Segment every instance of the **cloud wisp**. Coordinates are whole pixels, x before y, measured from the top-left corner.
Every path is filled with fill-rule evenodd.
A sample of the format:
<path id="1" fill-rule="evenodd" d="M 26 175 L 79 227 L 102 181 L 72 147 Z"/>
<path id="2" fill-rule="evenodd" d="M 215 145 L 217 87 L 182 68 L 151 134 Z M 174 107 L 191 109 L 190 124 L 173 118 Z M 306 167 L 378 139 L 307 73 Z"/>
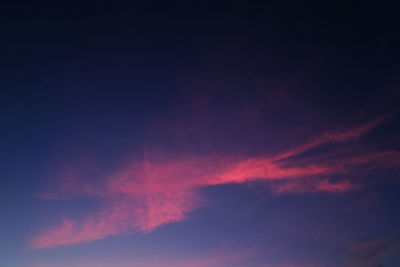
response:
<path id="1" fill-rule="evenodd" d="M 392 238 L 382 239 L 375 238 L 371 238 L 352 243 L 349 249 L 357 254 L 353 259 L 352 262 L 354 266 L 363 266 L 371 264 L 376 264 L 376 266 L 384 266 L 376 263 L 383 258 L 397 251 L 399 251 L 400 247 L 400 237 L 396 237 Z"/>
<path id="2" fill-rule="evenodd" d="M 369 166 L 381 166 L 386 164 L 399 166 L 400 158 L 400 153 L 396 151 L 372 152 L 355 155 L 351 154 L 338 160 L 315 160 L 311 157 L 307 160 L 296 160 L 295 157 L 320 146 L 330 143 L 343 143 L 357 139 L 381 123 L 384 119 L 380 119 L 350 129 L 325 134 L 295 148 L 270 156 L 259 156 L 247 158 L 239 157 L 194 157 L 182 159 L 165 158 L 136 160 L 112 174 L 100 186 L 78 185 L 84 182 L 75 178 L 76 185 L 69 188 L 80 188 L 80 192 L 74 191 L 69 193 L 73 196 L 81 194 L 99 198 L 105 203 L 102 208 L 80 220 L 65 219 L 58 225 L 45 229 L 31 239 L 31 247 L 36 249 L 67 245 L 101 239 L 108 236 L 135 232 L 149 232 L 165 224 L 181 221 L 192 211 L 202 203 L 198 190 L 203 187 L 210 186 L 253 181 L 268 181 L 271 191 L 276 194 L 299 193 L 343 193 L 360 188 L 360 184 L 345 178 L 340 178 L 345 174 L 351 172 L 358 166 L 368 163 Z M 55 194 L 43 194 L 48 199 L 66 198 Z"/>

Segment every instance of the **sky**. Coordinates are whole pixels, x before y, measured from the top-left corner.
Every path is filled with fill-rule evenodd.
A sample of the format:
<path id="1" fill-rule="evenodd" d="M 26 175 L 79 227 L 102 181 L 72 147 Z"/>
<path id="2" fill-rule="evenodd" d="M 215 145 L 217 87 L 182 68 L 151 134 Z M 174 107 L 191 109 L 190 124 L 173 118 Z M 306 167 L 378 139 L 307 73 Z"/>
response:
<path id="1" fill-rule="evenodd" d="M 2 9 L 0 78 L 0 267 L 359 267 L 400 266 L 400 88 L 399 20 L 394 8 L 370 1 L 342 4 L 332 2 L 307 4 L 284 1 L 257 3 L 232 2 L 228 5 L 209 2 L 133 3 L 78 3 L 62 2 L 7 4 Z"/>

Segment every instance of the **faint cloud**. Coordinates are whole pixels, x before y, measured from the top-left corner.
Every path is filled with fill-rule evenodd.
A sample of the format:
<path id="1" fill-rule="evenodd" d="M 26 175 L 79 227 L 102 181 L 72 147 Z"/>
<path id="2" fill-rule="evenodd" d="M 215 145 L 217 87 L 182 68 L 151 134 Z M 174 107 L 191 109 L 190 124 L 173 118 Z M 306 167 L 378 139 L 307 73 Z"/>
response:
<path id="1" fill-rule="evenodd" d="M 358 266 L 364 266 L 370 264 L 376 264 L 372 266 L 380 266 L 384 266 L 377 262 L 386 256 L 387 256 L 400 250 L 400 237 L 386 238 L 377 238 L 374 237 L 358 241 L 350 245 L 349 248 L 352 252 L 356 254 L 351 261 L 353 265 Z"/>

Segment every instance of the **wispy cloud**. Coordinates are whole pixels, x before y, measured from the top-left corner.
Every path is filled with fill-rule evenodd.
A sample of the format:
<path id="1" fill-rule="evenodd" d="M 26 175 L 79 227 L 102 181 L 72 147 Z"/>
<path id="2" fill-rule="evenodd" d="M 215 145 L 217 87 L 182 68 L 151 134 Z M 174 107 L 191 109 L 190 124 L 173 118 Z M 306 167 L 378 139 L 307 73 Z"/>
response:
<path id="1" fill-rule="evenodd" d="M 335 182 L 333 182 L 326 178 L 320 179 L 305 179 L 290 181 L 286 181 L 282 183 L 273 183 L 271 186 L 271 190 L 276 194 L 282 194 L 307 193 L 318 192 L 327 193 L 325 192 L 332 193 L 343 193 L 352 190 L 360 188 L 360 185 L 352 183 L 348 180 L 344 180 Z"/>
<path id="2" fill-rule="evenodd" d="M 368 123 L 349 129 L 341 131 L 337 131 L 331 132 L 324 134 L 319 137 L 312 140 L 291 150 L 278 154 L 274 159 L 285 159 L 297 155 L 315 148 L 325 144 L 332 143 L 336 143 L 345 142 L 357 139 L 382 123 L 386 120 L 388 116 L 384 116 L 376 119 Z"/>
<path id="3" fill-rule="evenodd" d="M 75 186 L 69 185 L 71 195 L 84 194 L 100 198 L 106 203 L 100 211 L 87 215 L 84 219 L 77 221 L 69 219 L 64 219 L 61 224 L 44 230 L 38 235 L 32 238 L 31 243 L 32 248 L 45 248 L 97 240 L 112 235 L 135 231 L 148 232 L 162 225 L 183 220 L 187 214 L 200 205 L 201 197 L 198 193 L 198 189 L 207 186 L 254 181 L 268 181 L 273 192 L 278 194 L 289 193 L 310 193 L 321 192 L 337 194 L 360 188 L 360 184 L 351 181 L 345 178 L 331 179 L 330 176 L 348 173 L 353 167 L 368 163 L 369 166 L 381 166 L 386 164 L 399 166 L 400 158 L 400 153 L 396 151 L 373 152 L 361 154 L 351 154 L 339 159 L 319 161 L 314 162 L 312 158 L 307 161 L 296 161 L 293 157 L 327 143 L 341 143 L 357 139 L 381 123 L 384 119 L 378 119 L 371 122 L 342 131 L 327 133 L 311 141 L 297 147 L 271 156 L 244 157 L 194 157 L 182 159 L 166 158 L 159 157 L 155 159 L 150 157 L 143 160 L 134 160 L 129 164 L 112 174 L 101 185 L 97 184 L 92 186 L 86 183 L 80 187 L 80 179 L 74 179 Z M 55 194 L 47 194 L 48 198 L 64 198 Z"/>
<path id="4" fill-rule="evenodd" d="M 382 266 L 377 262 L 381 259 L 395 252 L 400 250 L 400 237 L 395 237 L 393 238 L 388 238 L 384 239 L 378 238 L 371 238 L 363 240 L 358 241 L 350 245 L 350 250 L 356 254 L 352 260 L 353 265 L 358 266 L 364 266 L 370 264 L 377 264 L 374 266 Z"/>

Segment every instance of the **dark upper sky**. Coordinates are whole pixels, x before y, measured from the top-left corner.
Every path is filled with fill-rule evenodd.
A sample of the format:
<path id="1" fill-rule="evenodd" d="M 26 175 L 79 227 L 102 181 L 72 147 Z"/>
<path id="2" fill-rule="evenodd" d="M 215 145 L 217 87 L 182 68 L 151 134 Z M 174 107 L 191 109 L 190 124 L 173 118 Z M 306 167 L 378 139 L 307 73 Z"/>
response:
<path id="1" fill-rule="evenodd" d="M 188 1 L 172 3 L 81 3 L 63 2 L 7 4 L 1 9 L 0 150 L 1 191 L 0 198 L 0 267 L 168 267 L 172 266 L 191 267 L 307 267 L 344 266 L 399 266 L 400 239 L 398 207 L 399 202 L 400 128 L 399 18 L 395 7 L 372 1 L 357 3 L 305 3 L 282 1 L 263 3 L 232 2 L 227 4 Z"/>

